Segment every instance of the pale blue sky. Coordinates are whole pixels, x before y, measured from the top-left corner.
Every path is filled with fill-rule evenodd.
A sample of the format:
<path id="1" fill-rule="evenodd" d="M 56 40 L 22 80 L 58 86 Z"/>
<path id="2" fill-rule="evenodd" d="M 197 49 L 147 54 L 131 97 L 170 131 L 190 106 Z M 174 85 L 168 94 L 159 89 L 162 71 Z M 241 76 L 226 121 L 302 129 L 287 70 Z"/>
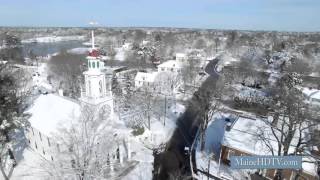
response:
<path id="1" fill-rule="evenodd" d="M 199 28 L 228 29 L 267 30 L 292 31 L 320 31 L 320 0 L 157 0 L 159 1 L 151 0 L 0 0 L 0 26 L 87 26 L 88 22 L 92 20 L 99 22 L 101 26 L 126 27 L 131 26 L 142 27 L 176 27 Z"/>

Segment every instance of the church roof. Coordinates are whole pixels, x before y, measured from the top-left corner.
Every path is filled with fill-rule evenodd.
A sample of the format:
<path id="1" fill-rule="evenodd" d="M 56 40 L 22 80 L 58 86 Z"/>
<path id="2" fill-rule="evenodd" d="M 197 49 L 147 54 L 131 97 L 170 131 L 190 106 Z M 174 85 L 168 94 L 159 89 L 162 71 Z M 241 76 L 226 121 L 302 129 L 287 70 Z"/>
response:
<path id="1" fill-rule="evenodd" d="M 55 133 L 59 127 L 69 127 L 74 120 L 80 115 L 80 105 L 73 100 L 67 98 L 52 94 L 48 94 L 46 95 L 41 95 L 35 100 L 33 106 L 26 112 L 31 114 L 29 121 L 32 127 L 37 129 L 42 133 L 50 136 L 51 133 Z"/>

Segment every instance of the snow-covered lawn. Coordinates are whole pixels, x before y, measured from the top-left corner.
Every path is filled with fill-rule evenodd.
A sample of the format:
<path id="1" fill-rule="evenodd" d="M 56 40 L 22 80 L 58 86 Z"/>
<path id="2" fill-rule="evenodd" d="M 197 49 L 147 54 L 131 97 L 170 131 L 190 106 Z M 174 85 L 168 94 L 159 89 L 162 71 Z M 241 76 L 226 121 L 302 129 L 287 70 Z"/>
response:
<path id="1" fill-rule="evenodd" d="M 153 161 L 154 159 L 152 154 L 152 150 L 147 148 L 142 144 L 138 138 L 137 138 L 132 141 L 132 151 L 135 152 L 133 156 L 132 155 L 132 160 L 137 161 L 138 163 L 134 169 L 122 178 L 122 179 L 127 180 L 150 180 L 152 179 Z"/>
<path id="2" fill-rule="evenodd" d="M 11 179 L 14 180 L 38 180 L 49 179 L 48 175 L 50 175 L 41 167 L 44 163 L 44 158 L 39 155 L 39 154 L 35 152 L 30 148 L 26 148 L 23 152 L 23 157 L 22 159 L 15 168 L 12 175 Z"/>

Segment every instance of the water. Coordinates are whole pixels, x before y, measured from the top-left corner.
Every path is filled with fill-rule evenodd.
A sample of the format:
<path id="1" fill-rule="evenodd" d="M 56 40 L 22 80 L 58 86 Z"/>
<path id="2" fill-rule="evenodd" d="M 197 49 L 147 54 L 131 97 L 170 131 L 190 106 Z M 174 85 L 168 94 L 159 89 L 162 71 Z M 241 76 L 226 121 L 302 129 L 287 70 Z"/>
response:
<path id="1" fill-rule="evenodd" d="M 35 54 L 38 56 L 47 56 L 45 55 L 56 53 L 61 51 L 62 50 L 67 50 L 75 48 L 84 47 L 84 46 L 82 43 L 85 41 L 60 41 L 62 42 L 43 43 L 29 43 L 23 44 L 23 54 L 24 56 L 28 56 L 28 53 L 32 50 L 34 54 Z"/>

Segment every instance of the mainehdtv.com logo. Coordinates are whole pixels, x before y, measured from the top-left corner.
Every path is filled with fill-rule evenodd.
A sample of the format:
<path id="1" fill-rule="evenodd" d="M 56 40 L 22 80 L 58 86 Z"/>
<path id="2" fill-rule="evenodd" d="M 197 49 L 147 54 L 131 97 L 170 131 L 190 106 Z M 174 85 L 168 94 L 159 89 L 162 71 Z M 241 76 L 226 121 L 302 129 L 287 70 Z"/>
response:
<path id="1" fill-rule="evenodd" d="M 231 163 L 231 168 L 236 169 L 301 169 L 302 167 L 302 156 L 232 156 L 230 157 Z"/>

